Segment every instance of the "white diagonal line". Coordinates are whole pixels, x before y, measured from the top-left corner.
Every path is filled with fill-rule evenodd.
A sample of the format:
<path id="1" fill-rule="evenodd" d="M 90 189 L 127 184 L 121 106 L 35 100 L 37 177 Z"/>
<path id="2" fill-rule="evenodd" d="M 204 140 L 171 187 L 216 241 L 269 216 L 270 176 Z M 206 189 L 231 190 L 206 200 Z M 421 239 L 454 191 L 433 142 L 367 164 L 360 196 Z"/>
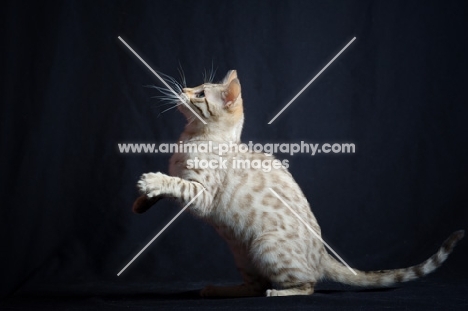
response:
<path id="1" fill-rule="evenodd" d="M 161 76 L 148 65 L 120 36 L 117 38 L 136 56 L 152 73 L 158 77 L 161 81 L 176 97 L 180 99 L 182 103 L 186 105 L 187 108 L 196 116 L 206 125 L 207 123 L 187 104 L 185 100 L 180 97 L 179 94 L 172 89 Z"/>
<path id="2" fill-rule="evenodd" d="M 311 84 L 317 79 L 319 75 L 327 69 L 339 56 L 356 38 L 355 36 L 329 63 L 328 62 L 325 66 L 317 75 L 315 75 L 309 83 L 301 89 L 297 95 L 292 98 L 280 112 L 272 119 L 270 121 L 268 124 L 272 124 L 276 118 L 288 108 L 305 90 Z"/>
<path id="3" fill-rule="evenodd" d="M 298 218 L 319 240 L 339 259 L 354 275 L 358 275 L 357 274 L 340 256 L 324 241 L 320 235 L 303 220 L 286 202 L 271 188 L 269 188 L 272 193 Z"/>
<path id="4" fill-rule="evenodd" d="M 149 247 L 149 245 L 161 235 L 172 223 L 179 215 L 183 213 L 194 200 L 206 189 L 204 187 L 190 202 L 186 204 L 186 205 L 177 215 L 172 218 L 166 226 L 162 228 L 158 234 L 148 243 L 143 248 L 119 273 L 116 275 L 118 276 L 135 260 L 139 257 L 144 250 Z"/>

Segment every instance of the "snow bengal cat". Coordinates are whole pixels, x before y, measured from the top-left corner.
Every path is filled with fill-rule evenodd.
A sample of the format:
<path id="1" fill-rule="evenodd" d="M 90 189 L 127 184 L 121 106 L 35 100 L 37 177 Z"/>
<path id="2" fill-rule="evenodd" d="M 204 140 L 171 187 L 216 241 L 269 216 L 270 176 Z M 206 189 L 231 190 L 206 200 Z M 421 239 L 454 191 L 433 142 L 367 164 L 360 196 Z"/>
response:
<path id="1" fill-rule="evenodd" d="M 364 272 L 354 269 L 356 274 L 328 253 L 320 236 L 320 228 L 301 189 L 287 169 L 283 167 L 266 172 L 261 169 L 249 168 L 239 169 L 229 165 L 225 169 L 188 167 L 187 162 L 194 159 L 219 160 L 218 152 L 207 153 L 179 152 L 172 156 L 168 175 L 159 172 L 143 174 L 137 185 L 141 194 L 132 207 L 135 213 L 143 213 L 162 197 L 176 198 L 184 205 L 193 200 L 189 208 L 192 213 L 210 223 L 227 242 L 234 256 L 236 264 L 243 278 L 243 284 L 236 286 L 207 286 L 199 293 L 205 297 L 221 297 L 309 295 L 313 293 L 316 282 L 326 279 L 356 286 L 382 287 L 419 278 L 435 270 L 445 261 L 455 245 L 465 235 L 463 230 L 454 232 L 434 255 L 422 263 L 408 268 Z M 186 88 L 171 79 L 175 88 L 180 92 L 179 97 L 165 92 L 187 119 L 187 124 L 180 138 L 181 142 L 199 144 L 209 141 L 218 144 L 229 142 L 239 144 L 244 120 L 241 86 L 235 70 L 231 70 L 219 84 L 208 82 L 194 88 Z M 271 156 L 253 152 L 240 153 L 235 151 L 225 153 L 228 165 L 234 157 L 245 160 L 272 160 Z M 197 113 L 206 123 L 202 122 L 193 112 Z"/>

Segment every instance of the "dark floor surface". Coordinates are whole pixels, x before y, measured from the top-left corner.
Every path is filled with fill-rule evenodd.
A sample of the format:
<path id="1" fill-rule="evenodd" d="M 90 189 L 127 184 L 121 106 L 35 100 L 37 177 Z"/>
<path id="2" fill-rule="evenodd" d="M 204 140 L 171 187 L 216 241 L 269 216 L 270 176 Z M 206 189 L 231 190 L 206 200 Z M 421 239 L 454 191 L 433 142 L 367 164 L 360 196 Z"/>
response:
<path id="1" fill-rule="evenodd" d="M 38 285 L 24 289 L 0 303 L 0 310 L 114 310 L 118 309 L 133 310 L 273 310 L 277 309 L 288 310 L 439 310 L 468 310 L 468 280 L 453 280 L 430 278 L 404 284 L 395 287 L 383 289 L 366 289 L 352 288 L 338 284 L 322 283 L 316 287 L 316 292 L 310 296 L 241 298 L 231 299 L 203 299 L 198 296 L 198 291 L 205 284 L 199 283 L 137 284 L 101 283 L 97 282 L 74 284 Z"/>

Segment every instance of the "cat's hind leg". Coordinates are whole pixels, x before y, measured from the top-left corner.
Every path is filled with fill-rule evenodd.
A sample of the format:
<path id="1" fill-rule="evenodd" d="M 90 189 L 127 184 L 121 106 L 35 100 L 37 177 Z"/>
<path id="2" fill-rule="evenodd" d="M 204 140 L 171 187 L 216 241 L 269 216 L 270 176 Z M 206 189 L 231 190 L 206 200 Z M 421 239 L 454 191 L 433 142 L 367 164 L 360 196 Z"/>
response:
<path id="1" fill-rule="evenodd" d="M 282 238 L 283 234 L 280 232 L 270 232 L 258 237 L 252 244 L 253 260 L 263 274 L 276 288 L 268 289 L 265 293 L 267 297 L 276 296 L 303 295 L 309 295 L 313 293 L 315 284 L 320 276 L 317 270 L 314 262 L 308 260 L 307 254 L 308 250 L 304 245 L 303 241 L 298 239 L 286 239 Z"/>
<path id="2" fill-rule="evenodd" d="M 256 268 L 251 261 L 247 249 L 244 247 L 234 239 L 232 239 L 232 234 L 227 233 L 218 227 L 218 231 L 225 237 L 233 253 L 237 268 L 242 276 L 244 283 L 240 285 L 230 286 L 207 286 L 199 293 L 203 297 L 243 297 L 264 296 L 265 290 L 271 287 L 271 283 L 259 274 Z"/>

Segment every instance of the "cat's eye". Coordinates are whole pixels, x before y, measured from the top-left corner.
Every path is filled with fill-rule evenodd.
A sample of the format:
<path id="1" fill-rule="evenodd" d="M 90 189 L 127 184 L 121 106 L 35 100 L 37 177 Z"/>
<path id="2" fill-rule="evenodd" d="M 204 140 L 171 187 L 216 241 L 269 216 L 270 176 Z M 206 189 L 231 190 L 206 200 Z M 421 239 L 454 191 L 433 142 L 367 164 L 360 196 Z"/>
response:
<path id="1" fill-rule="evenodd" d="M 196 94 L 196 98 L 204 98 L 205 96 L 205 95 L 204 91 L 202 91 Z"/>

